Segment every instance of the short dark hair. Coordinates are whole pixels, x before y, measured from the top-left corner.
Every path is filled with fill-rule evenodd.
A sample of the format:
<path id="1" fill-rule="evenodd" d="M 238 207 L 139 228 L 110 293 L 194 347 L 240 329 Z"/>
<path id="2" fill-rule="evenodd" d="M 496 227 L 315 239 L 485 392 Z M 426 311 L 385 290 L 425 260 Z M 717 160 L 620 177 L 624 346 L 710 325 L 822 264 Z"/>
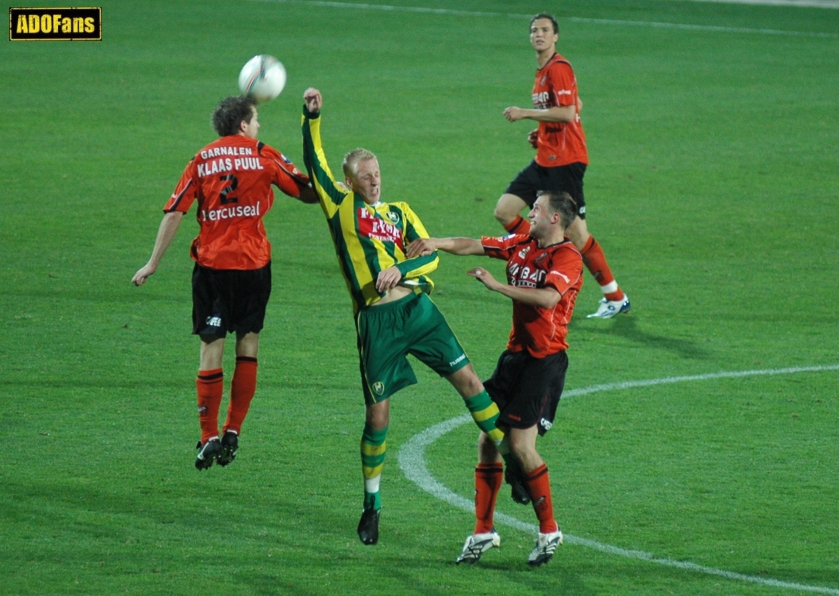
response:
<path id="1" fill-rule="evenodd" d="M 215 109 L 212 115 L 212 124 L 219 136 L 226 136 L 238 134 L 240 123 L 243 121 L 250 123 L 257 105 L 257 103 L 253 98 L 246 96 L 231 96 L 222 100 Z"/>
<path id="2" fill-rule="evenodd" d="M 548 197 L 548 203 L 551 211 L 559 214 L 563 228 L 568 228 L 574 220 L 577 214 L 577 203 L 568 192 L 563 191 L 559 192 L 555 191 L 539 191 L 536 196 L 544 196 Z"/>
<path id="3" fill-rule="evenodd" d="M 531 27 L 536 20 L 543 19 L 547 19 L 551 21 L 553 26 L 554 33 L 557 34 L 559 33 L 559 29 L 557 20 L 551 15 L 547 13 L 539 13 L 531 19 L 530 24 Z"/>

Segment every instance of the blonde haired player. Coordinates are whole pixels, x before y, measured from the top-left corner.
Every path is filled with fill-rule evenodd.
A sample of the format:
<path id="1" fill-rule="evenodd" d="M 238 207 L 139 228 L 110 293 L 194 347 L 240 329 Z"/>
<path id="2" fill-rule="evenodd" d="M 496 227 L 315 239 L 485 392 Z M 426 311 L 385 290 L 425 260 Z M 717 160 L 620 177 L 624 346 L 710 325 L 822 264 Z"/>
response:
<path id="1" fill-rule="evenodd" d="M 428 274 L 436 269 L 439 259 L 434 252 L 410 258 L 405 254 L 410 243 L 428 236 L 423 224 L 406 202 L 382 202 L 382 180 L 379 164 L 374 154 L 365 149 L 357 149 L 347 154 L 343 161 L 344 185 L 336 181 L 327 163 L 320 135 L 322 98 L 318 89 L 308 88 L 304 94 L 305 103 L 302 124 L 305 163 L 328 223 L 339 264 L 353 303 L 362 387 L 366 409 L 360 448 L 364 486 L 362 513 L 357 530 L 360 539 L 366 546 L 378 543 L 381 504 L 380 483 L 387 446 L 386 439 L 390 417 L 390 397 L 403 388 L 417 381 L 407 357 L 410 353 L 452 384 L 463 399 L 475 422 L 491 442 L 500 444 L 504 434 L 495 425 L 498 411 L 473 369 L 463 349 L 440 311 L 428 296 L 434 286 Z"/>

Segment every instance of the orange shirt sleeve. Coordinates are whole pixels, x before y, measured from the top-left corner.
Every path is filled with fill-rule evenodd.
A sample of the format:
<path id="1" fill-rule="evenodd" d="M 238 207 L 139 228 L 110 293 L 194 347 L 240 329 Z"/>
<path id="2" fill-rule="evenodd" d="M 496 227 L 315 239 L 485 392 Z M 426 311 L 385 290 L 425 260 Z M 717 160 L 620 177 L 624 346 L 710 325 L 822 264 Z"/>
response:
<path id="1" fill-rule="evenodd" d="M 575 247 L 569 247 L 563 250 L 559 250 L 554 252 L 545 276 L 544 286 L 556 289 L 560 294 L 565 295 L 572 287 L 578 287 L 582 274 L 582 259 Z"/>
<path id="2" fill-rule="evenodd" d="M 562 107 L 577 104 L 577 85 L 575 76 L 571 67 L 568 63 L 560 61 L 555 61 L 550 67 L 548 75 L 551 93 L 554 105 Z"/>
<path id="3" fill-rule="evenodd" d="M 266 145 L 262 149 L 264 156 L 270 159 L 273 163 L 275 167 L 275 176 L 272 183 L 280 189 L 286 195 L 296 198 L 300 196 L 300 189 L 309 184 L 309 177 L 301 171 L 285 156 L 280 152 Z"/>
<path id="4" fill-rule="evenodd" d="M 175 211 L 186 213 L 196 198 L 198 188 L 195 167 L 196 160 L 193 158 L 186 167 L 173 193 L 163 209 L 166 214 Z"/>
<path id="5" fill-rule="evenodd" d="M 481 236 L 481 242 L 487 256 L 491 258 L 503 260 L 507 260 L 511 257 L 518 246 L 529 241 L 530 239 L 529 235 L 511 235 L 500 237 L 495 237 Z"/>

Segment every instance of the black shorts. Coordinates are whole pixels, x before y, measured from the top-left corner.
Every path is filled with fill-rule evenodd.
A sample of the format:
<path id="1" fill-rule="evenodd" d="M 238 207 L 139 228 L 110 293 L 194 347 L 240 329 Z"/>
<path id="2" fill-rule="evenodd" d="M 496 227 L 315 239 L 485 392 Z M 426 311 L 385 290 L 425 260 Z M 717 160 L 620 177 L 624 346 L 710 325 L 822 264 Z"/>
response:
<path id="1" fill-rule="evenodd" d="M 543 167 L 534 161 L 521 171 L 506 189 L 505 193 L 514 195 L 520 198 L 530 207 L 534 205 L 538 191 L 567 191 L 577 203 L 579 219 L 585 219 L 585 202 L 583 190 L 583 179 L 586 169 L 586 164 L 578 162 L 562 166 L 550 167 Z"/>
<path id="2" fill-rule="evenodd" d="M 537 425 L 539 436 L 544 435 L 552 426 L 563 389 L 568 363 L 566 352 L 562 351 L 540 359 L 532 357 L 528 352 L 511 352 L 507 349 L 501 356 L 491 378 L 484 383 L 487 391 L 500 410 L 499 422 L 509 427 L 524 429 Z"/>
<path id="3" fill-rule="evenodd" d="M 215 270 L 195 265 L 192 278 L 193 298 L 193 333 L 202 336 L 215 336 L 223 338 L 230 332 L 245 333 L 259 333 L 263 327 L 266 309 L 271 291 L 271 263 L 262 268 L 254 270 Z"/>

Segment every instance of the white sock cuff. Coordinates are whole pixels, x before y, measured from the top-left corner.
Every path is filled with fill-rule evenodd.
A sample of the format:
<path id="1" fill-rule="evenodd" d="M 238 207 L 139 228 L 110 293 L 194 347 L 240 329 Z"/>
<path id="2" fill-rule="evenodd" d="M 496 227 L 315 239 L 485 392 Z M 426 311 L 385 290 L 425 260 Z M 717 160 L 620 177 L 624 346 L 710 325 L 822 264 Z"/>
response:
<path id="1" fill-rule="evenodd" d="M 605 285 L 600 286 L 601 290 L 604 295 L 607 294 L 612 293 L 618 290 L 618 284 L 615 280 L 610 283 Z"/>
<path id="2" fill-rule="evenodd" d="M 380 491 L 380 486 L 381 474 L 373 478 L 364 480 L 365 492 L 370 493 L 376 493 Z"/>

